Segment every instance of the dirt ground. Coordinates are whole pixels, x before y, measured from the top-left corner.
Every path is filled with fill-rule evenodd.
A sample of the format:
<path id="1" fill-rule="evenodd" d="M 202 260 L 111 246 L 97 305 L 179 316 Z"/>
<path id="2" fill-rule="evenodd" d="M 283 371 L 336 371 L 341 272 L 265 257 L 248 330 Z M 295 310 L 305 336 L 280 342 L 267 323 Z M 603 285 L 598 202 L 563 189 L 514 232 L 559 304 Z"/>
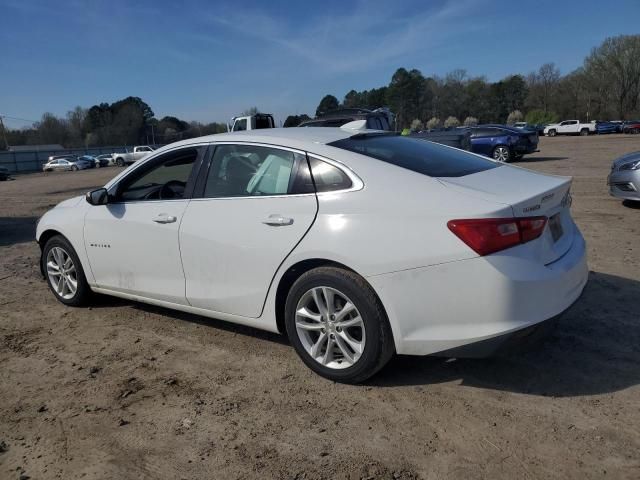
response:
<path id="1" fill-rule="evenodd" d="M 640 148 L 640 137 L 618 135 L 603 137 L 542 138 L 539 152 L 518 164 L 542 172 L 574 176 L 572 211 L 589 244 L 590 281 L 580 302 L 564 317 L 546 343 L 530 351 L 501 358 L 451 361 L 427 357 L 397 357 L 365 386 L 347 386 L 323 380 L 305 367 L 283 337 L 225 323 L 111 298 L 100 298 L 92 308 L 70 309 L 57 302 L 38 273 L 39 250 L 33 239 L 36 219 L 57 202 L 105 183 L 119 169 L 24 175 L 0 185 L 0 479 L 97 478 L 203 479 L 262 478 L 315 479 L 566 478 L 640 478 L 640 208 L 609 197 L 605 182 L 613 157 Z"/>

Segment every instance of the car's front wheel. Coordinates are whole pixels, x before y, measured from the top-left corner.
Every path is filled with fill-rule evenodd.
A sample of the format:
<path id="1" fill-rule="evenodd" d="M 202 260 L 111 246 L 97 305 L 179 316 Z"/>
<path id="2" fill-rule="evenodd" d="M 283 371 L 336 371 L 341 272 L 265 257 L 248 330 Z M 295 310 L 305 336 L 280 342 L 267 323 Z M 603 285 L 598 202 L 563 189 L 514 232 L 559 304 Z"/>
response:
<path id="1" fill-rule="evenodd" d="M 511 158 L 511 154 L 510 150 L 507 146 L 501 145 L 497 145 L 493 150 L 492 155 L 493 159 L 502 162 L 508 162 Z"/>
<path id="2" fill-rule="evenodd" d="M 49 239 L 44 246 L 41 259 L 43 271 L 46 277 L 47 282 L 51 290 L 59 301 L 69 306 L 80 306 L 87 303 L 91 295 L 91 291 L 83 271 L 82 266 L 75 251 L 67 239 L 60 235 L 56 235 Z"/>
<path id="3" fill-rule="evenodd" d="M 71 166 L 71 171 L 78 171 L 78 167 L 76 165 L 72 165 L 74 166 Z"/>
<path id="4" fill-rule="evenodd" d="M 557 135 L 557 131 L 553 129 L 552 129 L 548 131 L 548 136 L 553 137 L 555 137 Z"/>
<path id="5" fill-rule="evenodd" d="M 299 355 L 308 367 L 325 378 L 344 383 L 360 383 L 376 373 L 388 362 L 394 352 L 394 345 L 391 330 L 384 309 L 372 288 L 362 277 L 348 270 L 332 267 L 321 267 L 306 272 L 294 284 L 288 294 L 285 309 L 285 320 L 288 337 Z"/>
<path id="6" fill-rule="evenodd" d="M 119 157 L 116 160 L 116 165 L 120 167 L 124 167 L 125 164 L 123 159 Z"/>

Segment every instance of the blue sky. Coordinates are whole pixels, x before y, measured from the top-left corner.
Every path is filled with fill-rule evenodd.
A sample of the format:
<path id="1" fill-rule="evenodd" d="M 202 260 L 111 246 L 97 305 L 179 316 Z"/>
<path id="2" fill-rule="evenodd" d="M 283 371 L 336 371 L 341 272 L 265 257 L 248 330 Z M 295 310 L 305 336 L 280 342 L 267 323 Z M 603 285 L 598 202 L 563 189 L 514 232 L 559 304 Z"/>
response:
<path id="1" fill-rule="evenodd" d="M 512 73 L 528 73 L 546 62 L 555 62 L 564 74 L 580 66 L 590 50 L 608 36 L 640 33 L 640 0 L 504 1 L 500 0 L 344 1 L 194 1 L 58 0 L 54 1 L 0 0 L 0 114 L 36 120 L 47 110 L 61 116 L 77 105 L 88 107 L 99 102 L 111 102 L 130 95 L 139 96 L 150 104 L 157 116 L 174 115 L 187 120 L 222 121 L 254 105 L 283 121 L 287 114 L 313 113 L 321 97 L 329 92 L 340 99 L 352 88 L 359 90 L 386 85 L 397 67 L 417 68 L 427 75 L 443 75 L 456 68 L 466 69 L 470 75 L 496 80 Z M 8 119 L 9 127 L 19 127 L 26 122 Z"/>

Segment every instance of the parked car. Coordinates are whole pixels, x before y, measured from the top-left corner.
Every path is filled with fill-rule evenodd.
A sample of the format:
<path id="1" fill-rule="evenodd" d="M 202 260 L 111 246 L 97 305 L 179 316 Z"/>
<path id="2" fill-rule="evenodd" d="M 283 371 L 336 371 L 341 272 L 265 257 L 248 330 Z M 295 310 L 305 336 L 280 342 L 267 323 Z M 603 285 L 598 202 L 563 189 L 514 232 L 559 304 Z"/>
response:
<path id="1" fill-rule="evenodd" d="M 538 151 L 538 143 L 539 141 L 537 133 L 533 131 L 498 125 L 480 125 L 482 126 L 470 127 L 471 133 L 471 151 L 477 153 L 488 156 L 498 161 L 505 162 L 521 159 L 523 155 L 533 153 Z"/>
<path id="2" fill-rule="evenodd" d="M 104 158 L 100 159 L 98 157 L 90 155 L 86 155 L 79 157 L 81 160 L 85 160 L 89 162 L 94 166 L 92 167 L 98 168 L 105 167 L 109 165 L 109 160 L 108 158 Z"/>
<path id="3" fill-rule="evenodd" d="M 615 197 L 623 200 L 640 201 L 640 151 L 621 156 L 613 162 L 610 173 L 607 179 L 607 184 L 610 190 L 610 194 Z"/>
<path id="4" fill-rule="evenodd" d="M 301 123 L 298 127 L 344 127 L 350 124 L 357 129 L 383 131 L 391 131 L 392 127 L 388 119 L 393 118 L 393 114 L 387 109 L 383 108 L 372 110 L 361 108 L 344 108 L 329 112 L 311 120 Z M 410 136 L 466 150 L 470 150 L 470 135 L 468 131 L 463 131 L 455 129 L 440 129 L 408 133 Z"/>
<path id="5" fill-rule="evenodd" d="M 620 120 L 611 120 L 607 123 L 613 124 L 616 128 L 616 133 L 622 133 L 622 129 L 623 127 L 624 121 Z"/>
<path id="6" fill-rule="evenodd" d="M 66 158 L 61 158 L 54 160 L 48 162 L 43 165 L 43 172 L 54 171 L 59 171 L 63 170 L 68 171 L 77 171 L 79 170 L 93 168 L 94 165 L 91 162 L 77 158 L 68 157 Z"/>
<path id="7" fill-rule="evenodd" d="M 86 161 L 90 164 L 90 168 L 93 168 L 100 167 L 99 163 L 94 156 L 88 155 L 84 155 L 79 157 L 78 156 L 78 160 Z"/>
<path id="8" fill-rule="evenodd" d="M 595 133 L 599 134 L 603 134 L 618 133 L 618 125 L 611 122 L 601 121 L 595 121 Z"/>
<path id="9" fill-rule="evenodd" d="M 298 127 L 340 127 L 348 123 L 359 120 L 366 120 L 366 129 L 389 131 L 393 129 L 389 122 L 387 114 L 380 111 L 374 111 L 362 108 L 343 108 L 336 110 L 330 111 L 313 119 L 301 123 Z"/>
<path id="10" fill-rule="evenodd" d="M 640 120 L 636 121 L 625 121 L 623 124 L 623 133 L 632 134 L 640 134 Z"/>
<path id="11" fill-rule="evenodd" d="M 532 124 L 525 122 L 516 122 L 512 127 L 517 128 L 523 130 L 535 131 L 539 136 L 544 134 L 544 127 L 547 125 L 541 124 Z"/>
<path id="12" fill-rule="evenodd" d="M 471 150 L 471 131 L 467 128 L 450 128 L 446 129 L 434 129 L 410 133 L 409 136 L 413 138 L 417 138 L 469 151 Z"/>
<path id="13" fill-rule="evenodd" d="M 8 168 L 0 166 L 0 181 L 6 181 L 10 177 L 10 173 L 8 169 Z"/>
<path id="14" fill-rule="evenodd" d="M 230 124 L 226 125 L 229 132 L 236 131 L 240 131 L 262 129 L 275 128 L 275 120 L 271 114 L 258 113 L 253 115 L 233 117 Z"/>
<path id="15" fill-rule="evenodd" d="M 56 155 L 53 155 L 48 157 L 48 162 L 53 161 L 51 160 L 64 159 L 71 160 L 71 159 L 75 160 L 78 156 L 71 154 L 60 154 Z"/>
<path id="16" fill-rule="evenodd" d="M 100 166 L 110 166 L 115 165 L 115 163 L 114 154 L 102 154 L 95 157 L 100 162 Z"/>
<path id="17" fill-rule="evenodd" d="M 147 156 L 155 150 L 152 147 L 144 145 L 146 146 L 135 146 L 132 152 L 119 153 L 115 153 L 114 156 L 115 162 L 117 166 L 124 167 L 125 165 L 129 165 Z"/>
<path id="18" fill-rule="evenodd" d="M 399 135 L 334 128 L 276 128 L 257 132 L 227 133 L 182 141 L 166 146 L 99 189 L 65 201 L 43 215 L 38 224 L 36 237 L 42 250 L 41 267 L 53 295 L 64 304 L 74 306 L 88 303 L 91 291 L 140 301 L 276 332 L 285 332 L 302 360 L 317 373 L 338 382 L 361 382 L 377 372 L 394 353 L 412 355 L 483 356 L 525 337 L 565 311 L 578 299 L 588 279 L 585 242 L 570 213 L 570 178 L 548 175 L 510 166 L 460 150 Z"/>
<path id="19" fill-rule="evenodd" d="M 594 123 L 582 123 L 578 120 L 566 120 L 559 123 L 554 123 L 547 125 L 544 129 L 544 134 L 552 137 L 558 135 L 579 135 L 586 136 L 591 133 L 595 133 L 596 128 Z"/>

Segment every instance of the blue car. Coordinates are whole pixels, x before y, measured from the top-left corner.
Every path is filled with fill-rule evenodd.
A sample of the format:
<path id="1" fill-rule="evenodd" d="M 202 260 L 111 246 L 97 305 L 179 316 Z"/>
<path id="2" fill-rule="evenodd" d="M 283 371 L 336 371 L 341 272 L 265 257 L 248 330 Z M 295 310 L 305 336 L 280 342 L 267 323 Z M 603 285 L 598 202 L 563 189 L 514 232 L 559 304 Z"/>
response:
<path id="1" fill-rule="evenodd" d="M 477 153 L 488 156 L 496 160 L 503 162 L 507 162 L 520 159 L 523 155 L 532 153 L 538 151 L 538 136 L 537 132 L 530 130 L 524 130 L 501 125 L 479 125 L 481 126 L 471 127 L 471 151 Z"/>
<path id="2" fill-rule="evenodd" d="M 602 134 L 617 133 L 619 130 L 619 126 L 614 123 L 602 121 L 596 121 L 595 130 L 595 134 Z"/>

